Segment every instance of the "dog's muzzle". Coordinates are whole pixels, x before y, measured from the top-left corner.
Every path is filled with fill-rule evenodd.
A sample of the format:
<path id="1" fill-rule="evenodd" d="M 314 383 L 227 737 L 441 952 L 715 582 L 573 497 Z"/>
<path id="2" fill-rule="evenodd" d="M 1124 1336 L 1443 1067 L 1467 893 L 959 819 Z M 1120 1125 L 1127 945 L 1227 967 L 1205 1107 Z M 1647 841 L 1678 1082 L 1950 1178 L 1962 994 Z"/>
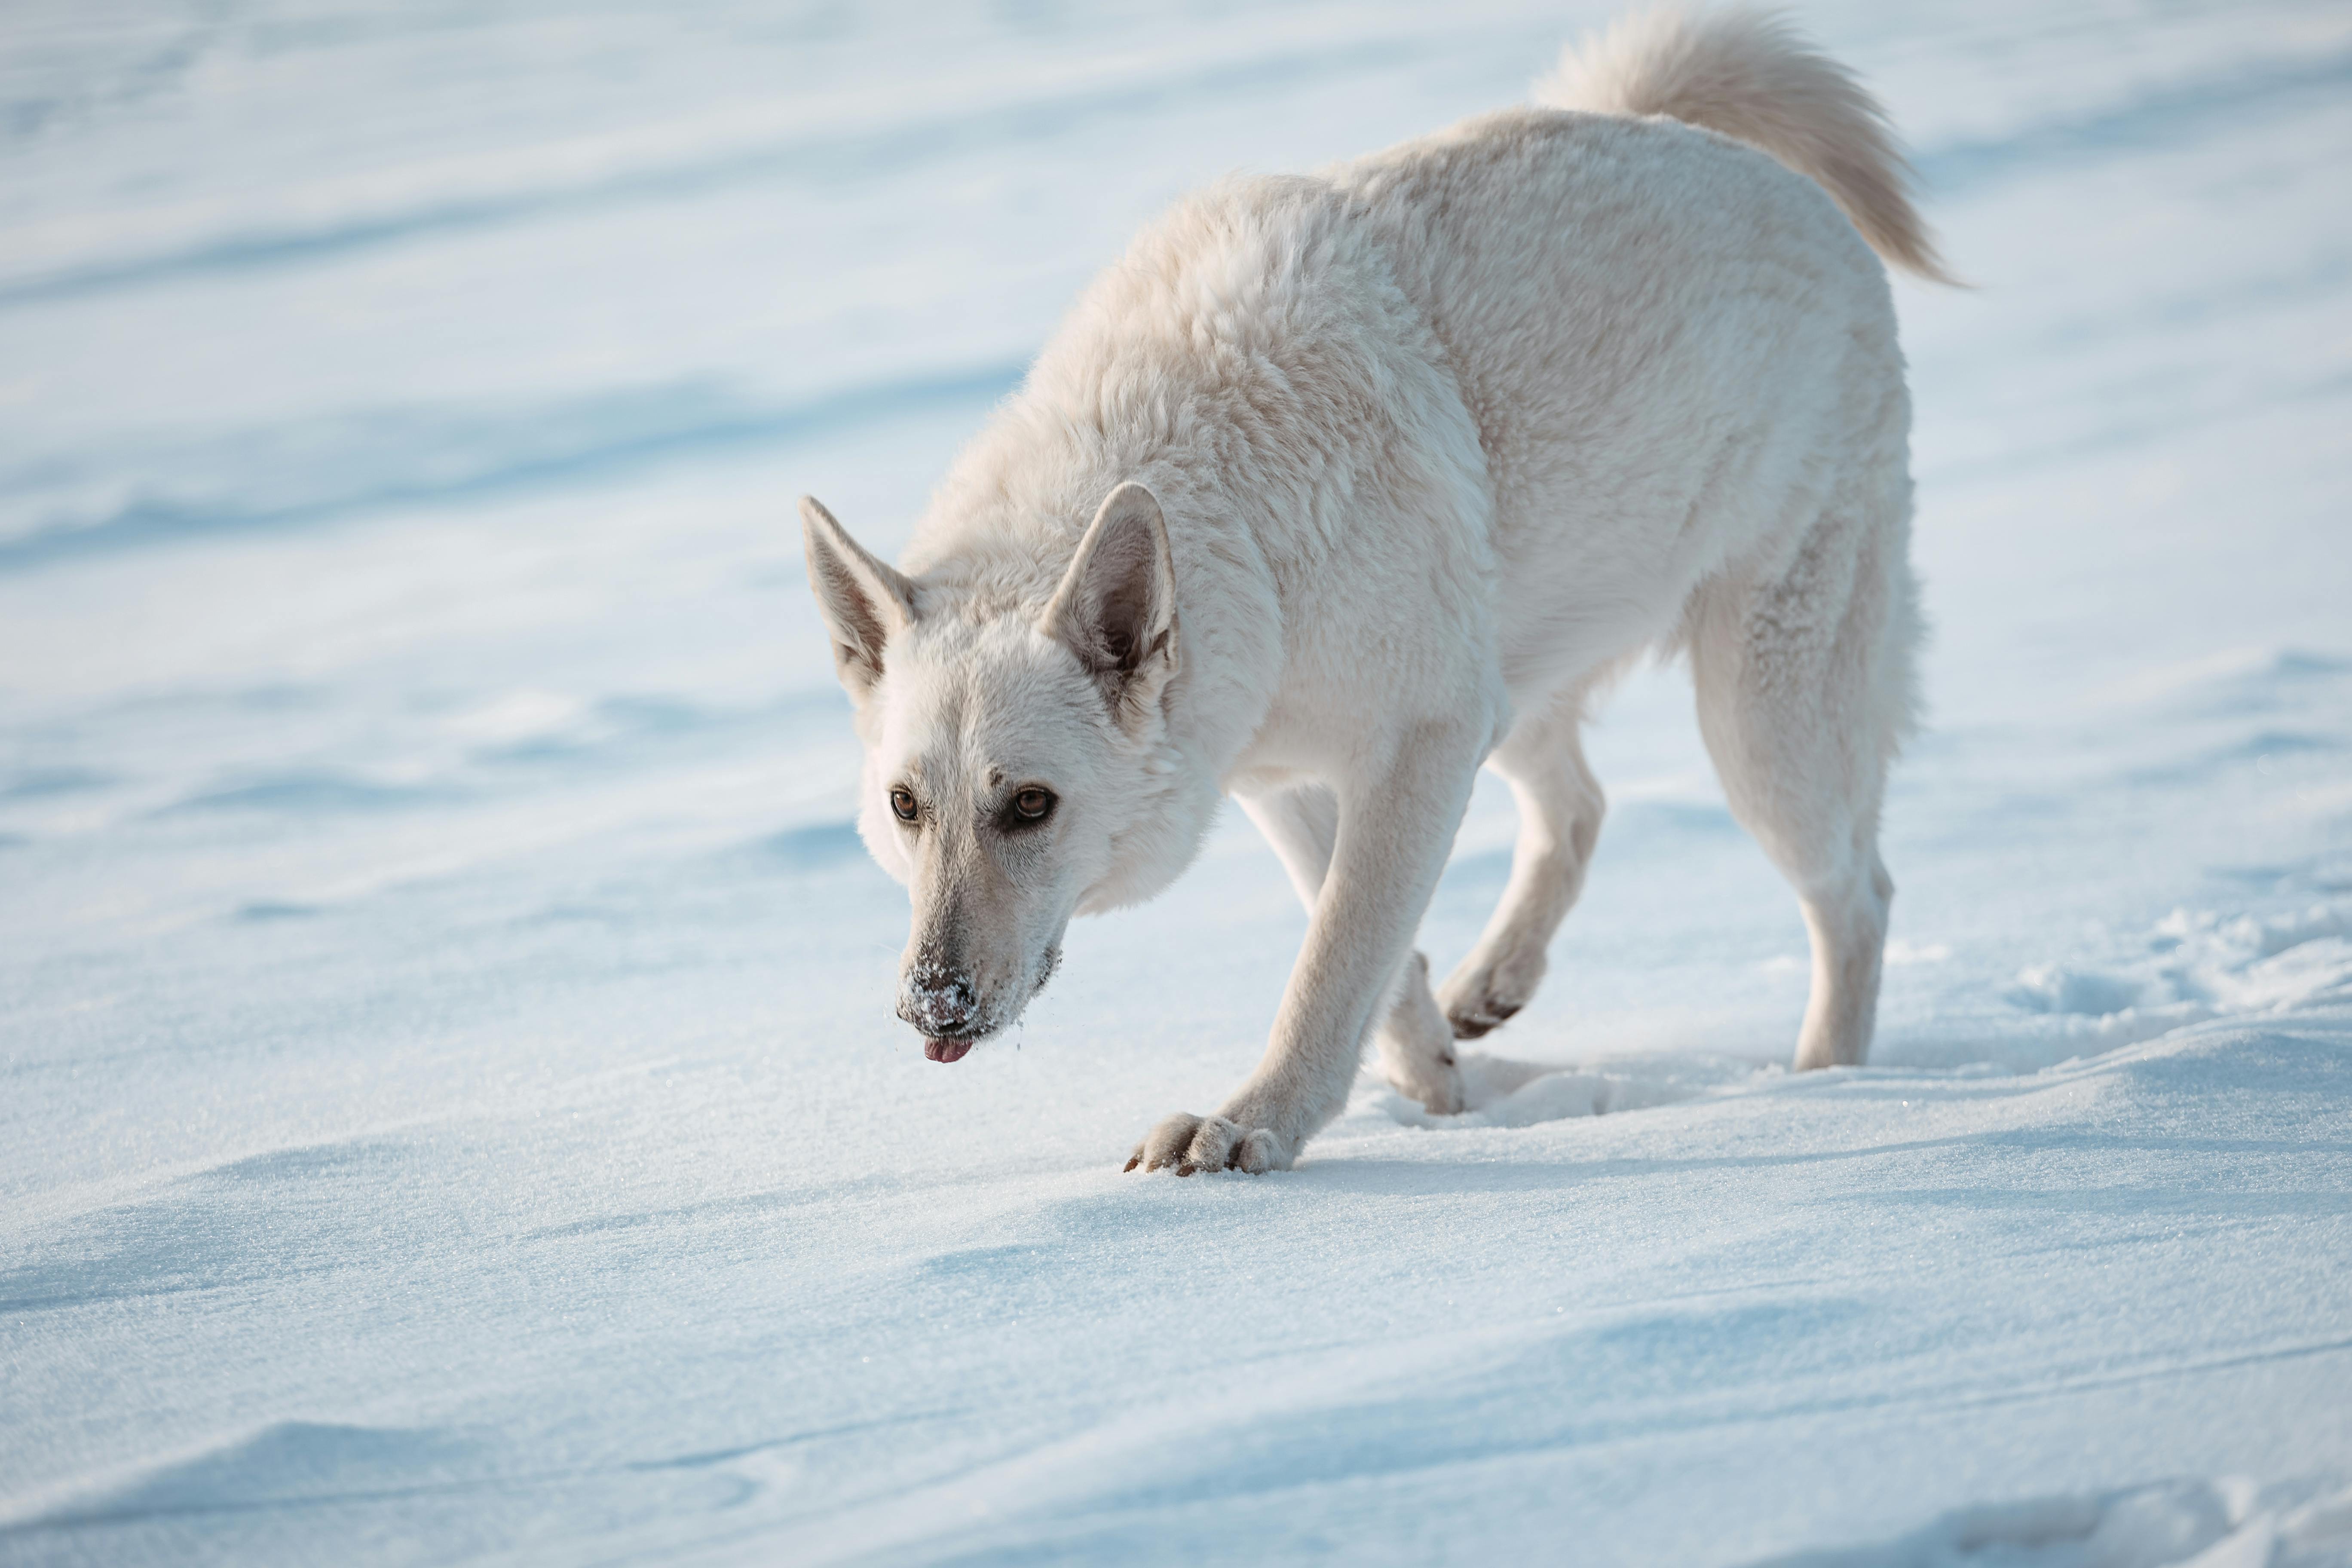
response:
<path id="1" fill-rule="evenodd" d="M 1025 992 L 1010 1010 L 986 1005 L 970 978 L 929 963 L 909 973 L 903 981 L 897 1014 L 923 1035 L 927 1060 L 956 1062 L 968 1054 L 979 1038 L 991 1035 L 1013 1021 L 1044 986 L 1059 964 L 1060 949 L 1057 943 L 1046 950 Z"/>
<path id="2" fill-rule="evenodd" d="M 926 963 L 908 974 L 902 985 L 897 1014 L 927 1037 L 927 1056 L 933 1060 L 956 1060 L 970 1048 L 981 1008 L 977 989 L 968 978 Z"/>

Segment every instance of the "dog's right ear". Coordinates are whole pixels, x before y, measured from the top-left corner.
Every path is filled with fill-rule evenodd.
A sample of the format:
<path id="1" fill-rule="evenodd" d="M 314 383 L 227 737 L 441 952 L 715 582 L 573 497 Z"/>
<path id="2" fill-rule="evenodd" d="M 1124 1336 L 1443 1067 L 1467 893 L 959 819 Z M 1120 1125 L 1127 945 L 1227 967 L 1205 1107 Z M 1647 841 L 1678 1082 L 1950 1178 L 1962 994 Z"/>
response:
<path id="1" fill-rule="evenodd" d="M 909 579 L 858 545 L 819 502 L 805 495 L 800 500 L 809 580 L 829 630 L 838 675 L 853 699 L 862 703 L 881 674 L 885 646 L 906 630 L 915 619 L 915 590 Z"/>

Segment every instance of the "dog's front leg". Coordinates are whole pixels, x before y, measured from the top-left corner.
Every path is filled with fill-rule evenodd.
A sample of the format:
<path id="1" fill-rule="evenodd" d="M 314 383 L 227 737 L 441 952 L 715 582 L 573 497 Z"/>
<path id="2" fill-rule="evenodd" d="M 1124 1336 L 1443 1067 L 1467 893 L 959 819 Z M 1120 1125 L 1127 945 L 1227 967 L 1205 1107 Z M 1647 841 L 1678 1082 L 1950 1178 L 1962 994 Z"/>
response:
<path id="1" fill-rule="evenodd" d="M 1229 1167 L 1255 1173 L 1290 1166 L 1306 1141 L 1342 1109 L 1358 1068 L 1364 1037 L 1406 952 L 1448 855 L 1490 733 L 1486 728 L 1450 721 L 1412 726 L 1375 763 L 1339 784 L 1339 821 L 1331 863 L 1264 1058 L 1253 1074 L 1212 1117 L 1176 1114 L 1162 1121 L 1138 1147 L 1126 1168 L 1174 1166 L 1179 1175 Z"/>

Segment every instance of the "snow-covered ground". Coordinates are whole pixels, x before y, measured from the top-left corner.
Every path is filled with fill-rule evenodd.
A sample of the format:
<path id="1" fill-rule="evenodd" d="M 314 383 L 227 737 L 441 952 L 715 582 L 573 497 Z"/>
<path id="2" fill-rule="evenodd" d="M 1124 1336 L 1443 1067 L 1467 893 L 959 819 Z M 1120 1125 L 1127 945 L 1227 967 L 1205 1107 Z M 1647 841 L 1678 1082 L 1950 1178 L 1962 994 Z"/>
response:
<path id="1" fill-rule="evenodd" d="M 1074 931 L 1064 973 L 1017 1034 L 941 1068 L 888 1011 L 905 905 L 849 829 L 855 749 L 802 579 L 791 498 L 805 489 L 885 544 L 1083 279 L 1173 193 L 1230 169 L 1311 166 L 1512 99 L 1599 6 L 1580 4 L 665 5 L 190 5 L 14 0 L 0 16 L 0 1562 L 1514 1563 L 2294 1566 L 2352 1563 L 2352 12 L 2309 5 L 1820 4 L 1801 18 L 1874 81 L 1912 140 L 1962 292 L 1899 289 L 1915 374 L 1933 725 L 1897 774 L 1885 852 L 1902 891 L 1874 1064 L 1798 1079 L 1782 1073 L 1807 980 L 1794 900 L 1721 806 L 1672 669 L 1634 678 L 1592 743 L 1614 809 L 1544 994 L 1479 1063 L 1480 1110 L 1436 1123 L 1371 1082 L 1293 1173 L 1175 1181 L 1118 1168 L 1154 1117 L 1211 1105 L 1255 1058 L 1303 922 L 1276 862 L 1234 816 L 1170 896 Z M 1501 889 L 1509 806 L 1483 791 L 1423 937 L 1450 965 Z"/>

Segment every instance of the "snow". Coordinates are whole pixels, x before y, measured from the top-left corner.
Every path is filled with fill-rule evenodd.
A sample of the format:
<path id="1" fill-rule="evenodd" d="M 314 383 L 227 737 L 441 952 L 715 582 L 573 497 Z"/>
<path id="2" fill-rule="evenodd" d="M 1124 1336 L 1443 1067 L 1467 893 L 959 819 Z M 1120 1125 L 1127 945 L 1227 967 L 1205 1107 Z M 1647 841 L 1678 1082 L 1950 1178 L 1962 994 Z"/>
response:
<path id="1" fill-rule="evenodd" d="M 1087 276 L 1174 193 L 1230 169 L 1311 166 L 1516 98 L 1593 5 L 1061 6 L 169 5 L 19 0 L 0 35 L 0 1563 L 1219 1562 L 2223 1565 L 2352 1563 L 2352 16 L 2334 4 L 1810 5 L 1801 19 L 1876 84 L 1916 147 L 1946 253 L 1977 289 L 1899 289 L 1915 377 L 1932 723 L 1896 775 L 1885 852 L 1901 890 L 1874 1064 L 1785 1074 L 1808 974 L 1794 900 L 1722 807 L 1673 669 L 1636 675 L 1591 742 L 1612 814 L 1543 994 L 1473 1062 L 1476 1110 L 1433 1120 L 1372 1081 L 1292 1173 L 1149 1180 L 1118 1167 L 1153 1118 L 1212 1106 L 1255 1057 L 1304 923 L 1274 858 L 1230 813 L 1197 868 L 1159 902 L 1074 929 L 1064 973 L 1016 1035 L 942 1068 L 888 1013 L 906 906 L 849 829 L 856 750 L 802 579 L 791 497 L 811 489 L 876 544 L 897 544 L 928 486 Z M 1441 969 L 1467 949 L 1506 873 L 1508 798 L 1483 785 L 1423 938 Z"/>

